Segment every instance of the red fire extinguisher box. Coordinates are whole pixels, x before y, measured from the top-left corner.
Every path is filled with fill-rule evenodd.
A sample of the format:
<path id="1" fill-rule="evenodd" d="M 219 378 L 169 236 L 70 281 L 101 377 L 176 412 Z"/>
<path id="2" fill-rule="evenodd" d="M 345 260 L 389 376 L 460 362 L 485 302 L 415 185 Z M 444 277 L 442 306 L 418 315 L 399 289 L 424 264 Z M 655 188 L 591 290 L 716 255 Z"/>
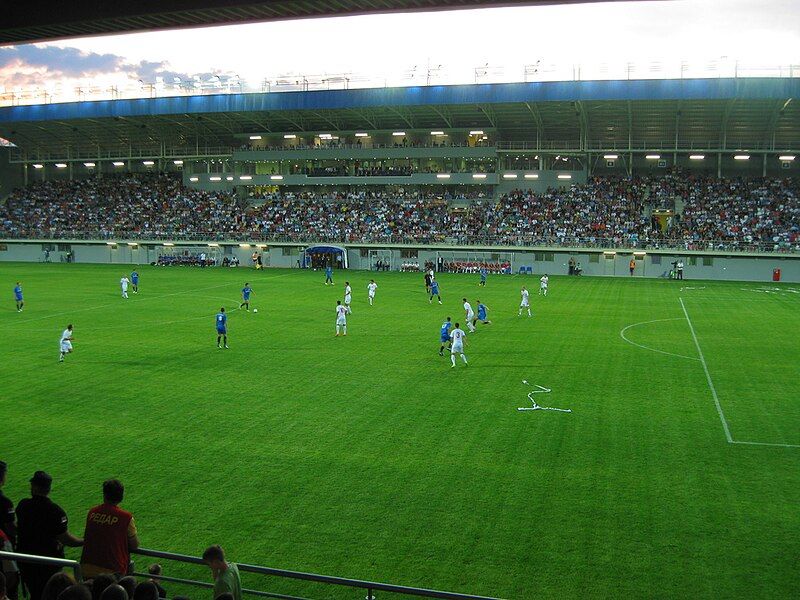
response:
<path id="1" fill-rule="evenodd" d="M 773 268 L 773 273 L 772 280 L 776 282 L 779 282 L 781 278 L 781 269 L 779 268 L 775 268 L 774 270 Z"/>

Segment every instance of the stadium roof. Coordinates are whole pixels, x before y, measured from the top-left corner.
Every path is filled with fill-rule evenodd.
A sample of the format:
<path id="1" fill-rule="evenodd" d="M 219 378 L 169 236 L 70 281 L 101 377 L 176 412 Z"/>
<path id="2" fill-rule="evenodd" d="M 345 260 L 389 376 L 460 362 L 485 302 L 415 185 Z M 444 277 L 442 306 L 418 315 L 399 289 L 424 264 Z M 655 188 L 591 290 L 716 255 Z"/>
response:
<path id="1" fill-rule="evenodd" d="M 99 156 L 160 149 L 239 145 L 249 134 L 343 132 L 403 129 L 492 129 L 492 141 L 532 141 L 541 149 L 599 149 L 656 148 L 800 149 L 800 107 L 794 99 L 800 95 L 800 78 L 731 79 L 609 81 L 494 84 L 251 94 L 234 94 L 68 103 L 0 108 L 0 135 L 26 151 L 63 156 L 68 147 L 73 155 L 87 154 Z"/>
<path id="2" fill-rule="evenodd" d="M 178 0 L 90 1 L 79 0 L 57 3 L 50 0 L 25 0 L 5 3 L 3 20 L 0 26 L 0 45 L 26 43 L 53 39 L 140 31 L 317 17 L 404 11 L 439 10 L 496 6 L 563 4 L 611 1 L 616 0 L 260 0 Z"/>

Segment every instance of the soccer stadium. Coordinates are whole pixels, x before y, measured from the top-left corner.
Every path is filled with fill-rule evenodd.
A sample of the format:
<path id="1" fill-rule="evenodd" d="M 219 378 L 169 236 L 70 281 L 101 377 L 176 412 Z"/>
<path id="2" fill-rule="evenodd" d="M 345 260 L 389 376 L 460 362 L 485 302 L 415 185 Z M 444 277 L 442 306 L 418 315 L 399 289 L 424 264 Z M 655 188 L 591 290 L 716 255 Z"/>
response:
<path id="1" fill-rule="evenodd" d="M 36 0 L 15 4 L 0 23 L 0 317 L 4 440 L 0 449 L 0 600 L 313 599 L 800 598 L 800 39 L 800 11 L 794 2 L 695 2 L 371 0 L 230 1 L 164 0 L 159 3 L 75 3 L 69 9 Z"/>

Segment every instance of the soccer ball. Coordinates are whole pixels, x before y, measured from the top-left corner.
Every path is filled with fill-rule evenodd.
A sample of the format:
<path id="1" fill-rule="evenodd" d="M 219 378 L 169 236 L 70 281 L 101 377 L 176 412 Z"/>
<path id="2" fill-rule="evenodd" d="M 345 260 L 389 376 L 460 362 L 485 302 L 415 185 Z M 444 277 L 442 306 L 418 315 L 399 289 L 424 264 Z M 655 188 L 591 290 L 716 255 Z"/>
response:
<path id="1" fill-rule="evenodd" d="M 256 313 L 258 312 L 258 309 L 253 309 L 253 312 Z"/>

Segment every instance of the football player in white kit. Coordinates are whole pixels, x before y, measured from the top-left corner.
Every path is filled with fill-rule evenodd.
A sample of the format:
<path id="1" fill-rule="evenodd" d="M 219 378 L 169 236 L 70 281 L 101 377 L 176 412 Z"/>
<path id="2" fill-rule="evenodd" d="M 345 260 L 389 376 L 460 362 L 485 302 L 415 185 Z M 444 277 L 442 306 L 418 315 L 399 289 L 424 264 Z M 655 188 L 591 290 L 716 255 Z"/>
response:
<path id="1" fill-rule="evenodd" d="M 345 282 L 344 300 L 344 304 L 348 313 L 352 312 L 350 307 L 352 295 L 352 290 L 350 285 L 348 281 Z"/>
<path id="2" fill-rule="evenodd" d="M 450 336 L 452 341 L 451 352 L 451 368 L 456 367 L 456 355 L 459 353 L 465 365 L 468 365 L 467 358 L 464 353 L 464 346 L 466 342 L 466 333 L 460 329 L 459 323 L 455 323 L 455 328 L 451 331 Z"/>
<path id="3" fill-rule="evenodd" d="M 368 292 L 369 304 L 373 306 L 373 303 L 377 287 L 378 287 L 373 278 L 367 286 Z"/>
<path id="4" fill-rule="evenodd" d="M 532 316 L 529 301 L 529 293 L 527 289 L 523 286 L 521 289 L 521 302 L 518 314 L 518 316 L 521 316 L 524 309 L 527 309 L 528 315 L 530 317 Z"/>
<path id="5" fill-rule="evenodd" d="M 69 324 L 62 334 L 60 341 L 60 355 L 59 362 L 63 362 L 65 355 L 73 351 L 72 345 L 73 337 L 73 325 Z"/>
<path id="6" fill-rule="evenodd" d="M 336 313 L 336 332 L 335 336 L 339 336 L 341 331 L 344 336 L 346 336 L 347 325 L 346 324 L 346 315 L 348 311 L 346 307 L 342 305 L 341 301 L 337 300 Z"/>
<path id="7" fill-rule="evenodd" d="M 130 282 L 127 276 L 123 276 L 120 281 L 122 294 L 122 297 L 126 299 L 128 298 L 128 286 Z"/>
<path id="8" fill-rule="evenodd" d="M 540 279 L 540 287 L 539 294 L 546 297 L 547 295 L 548 286 L 549 278 L 547 274 L 544 274 Z"/>
<path id="9" fill-rule="evenodd" d="M 474 311 L 472 307 L 465 297 L 463 300 L 463 307 L 465 311 L 465 317 L 467 325 L 471 333 L 475 331 L 475 327 L 473 324 L 473 320 L 475 319 L 475 315 Z"/>

